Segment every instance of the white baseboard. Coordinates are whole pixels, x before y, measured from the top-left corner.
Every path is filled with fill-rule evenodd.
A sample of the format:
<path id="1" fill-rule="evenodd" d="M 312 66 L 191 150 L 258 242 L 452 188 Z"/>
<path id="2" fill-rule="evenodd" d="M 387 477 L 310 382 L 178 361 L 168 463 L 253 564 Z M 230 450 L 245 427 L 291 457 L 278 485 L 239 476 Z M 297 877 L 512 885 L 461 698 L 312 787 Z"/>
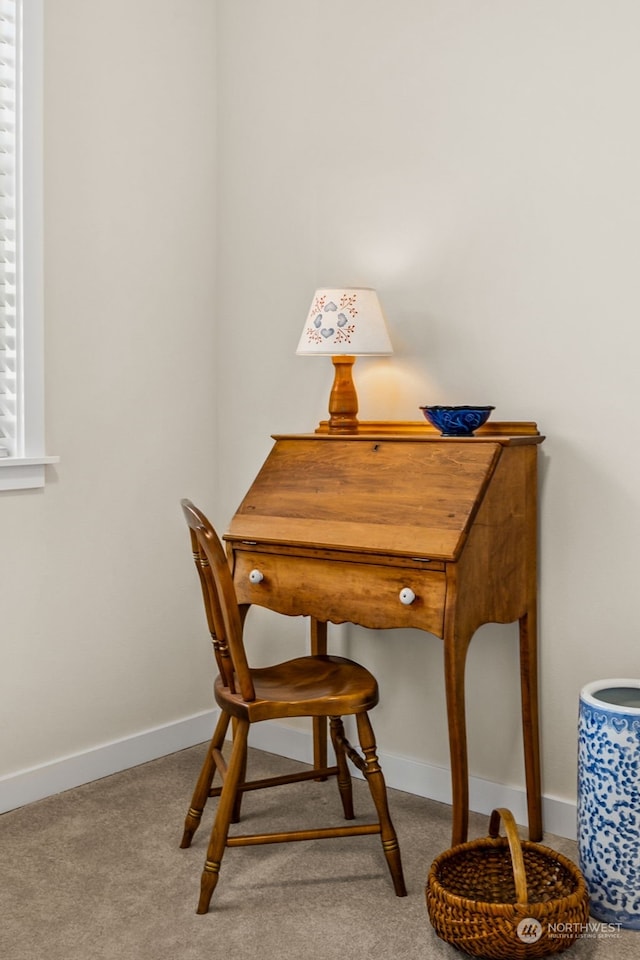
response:
<path id="1" fill-rule="evenodd" d="M 0 778 L 0 814 L 4 812 L 161 757 L 210 739 L 218 711 L 207 711 L 202 713 L 164 726 L 153 728 L 115 742 L 99 745 L 92 749 L 24 770 Z"/>
<path id="2" fill-rule="evenodd" d="M 0 814 L 4 812 L 158 758 L 208 740 L 213 732 L 217 711 L 206 712 L 77 754 L 0 778 Z M 447 769 L 380 750 L 380 759 L 388 786 L 416 795 L 447 803 L 451 802 L 450 773 Z M 272 722 L 268 724 L 256 724 L 251 730 L 250 742 L 255 748 L 307 763 L 312 761 L 312 733 Z M 470 809 L 487 815 L 496 807 L 506 807 L 512 811 L 517 822 L 527 823 L 525 790 L 488 781 L 477 777 L 470 777 Z M 561 799 L 545 797 L 543 803 L 545 832 L 572 839 L 576 838 L 576 804 Z"/>

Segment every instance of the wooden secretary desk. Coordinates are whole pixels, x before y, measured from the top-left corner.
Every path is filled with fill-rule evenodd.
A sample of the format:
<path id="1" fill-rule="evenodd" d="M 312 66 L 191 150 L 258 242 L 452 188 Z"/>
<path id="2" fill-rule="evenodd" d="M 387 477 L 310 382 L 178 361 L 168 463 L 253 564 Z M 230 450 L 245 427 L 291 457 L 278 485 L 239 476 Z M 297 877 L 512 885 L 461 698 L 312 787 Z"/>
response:
<path id="1" fill-rule="evenodd" d="M 312 435 L 274 436 L 274 446 L 232 520 L 225 536 L 239 602 L 244 613 L 252 603 L 292 616 L 310 616 L 312 652 L 326 653 L 327 623 L 351 622 L 369 628 L 417 627 L 442 639 L 452 783 L 452 845 L 465 841 L 468 827 L 468 771 L 465 706 L 465 663 L 468 646 L 475 631 L 485 622 L 519 623 L 522 720 L 530 839 L 542 839 L 536 645 L 537 445 L 544 439 L 532 423 L 487 423 L 473 438 L 444 438 L 427 423 L 385 422 L 360 425 L 357 435 L 329 434 L 325 423 Z M 316 764 L 326 764 L 326 729 L 317 723 L 314 731 Z"/>

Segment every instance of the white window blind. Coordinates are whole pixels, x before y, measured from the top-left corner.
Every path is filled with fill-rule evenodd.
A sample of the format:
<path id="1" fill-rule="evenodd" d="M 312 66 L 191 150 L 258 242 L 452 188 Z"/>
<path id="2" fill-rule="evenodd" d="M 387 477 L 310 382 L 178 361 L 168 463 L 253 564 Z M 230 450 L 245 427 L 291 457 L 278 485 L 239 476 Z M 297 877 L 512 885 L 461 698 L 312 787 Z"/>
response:
<path id="1" fill-rule="evenodd" d="M 0 457 L 16 457 L 24 454 L 24 440 L 21 429 L 22 421 L 21 399 L 22 395 L 21 302 L 17 261 L 19 214 L 18 204 L 19 192 L 18 172 L 20 133 L 19 117 L 20 111 L 20 44 L 18 0 L 0 0 Z"/>
<path id="2" fill-rule="evenodd" d="M 44 486 L 45 464 L 57 462 L 58 457 L 47 457 L 44 452 L 44 384 L 42 171 L 43 166 L 42 114 L 43 39 L 43 0 L 0 0 L 0 491 Z"/>

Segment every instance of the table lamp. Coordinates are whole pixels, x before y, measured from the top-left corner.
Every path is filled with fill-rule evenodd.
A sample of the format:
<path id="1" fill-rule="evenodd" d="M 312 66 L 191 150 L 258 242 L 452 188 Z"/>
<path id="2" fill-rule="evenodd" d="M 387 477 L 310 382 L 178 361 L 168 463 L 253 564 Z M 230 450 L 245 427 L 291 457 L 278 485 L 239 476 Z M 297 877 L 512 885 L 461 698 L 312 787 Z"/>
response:
<path id="1" fill-rule="evenodd" d="M 368 288 L 348 288 L 344 289 L 320 289 L 316 291 L 296 351 L 297 355 L 331 355 L 335 371 L 334 380 L 329 402 L 329 433 L 345 434 L 358 432 L 358 401 L 352 375 L 352 368 L 357 355 L 388 355 L 393 352 L 381 307 L 376 292 Z"/>

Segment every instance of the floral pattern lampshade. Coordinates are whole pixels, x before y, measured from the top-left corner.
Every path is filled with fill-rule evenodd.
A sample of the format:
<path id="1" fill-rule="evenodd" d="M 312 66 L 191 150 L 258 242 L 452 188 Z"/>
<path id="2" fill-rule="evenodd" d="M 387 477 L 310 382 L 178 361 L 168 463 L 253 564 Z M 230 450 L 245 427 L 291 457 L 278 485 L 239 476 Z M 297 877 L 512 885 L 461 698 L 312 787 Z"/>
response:
<path id="1" fill-rule="evenodd" d="M 300 339 L 296 353 L 304 355 L 388 355 L 393 352 L 379 300 L 374 290 L 365 288 L 321 289 L 316 291 Z"/>

